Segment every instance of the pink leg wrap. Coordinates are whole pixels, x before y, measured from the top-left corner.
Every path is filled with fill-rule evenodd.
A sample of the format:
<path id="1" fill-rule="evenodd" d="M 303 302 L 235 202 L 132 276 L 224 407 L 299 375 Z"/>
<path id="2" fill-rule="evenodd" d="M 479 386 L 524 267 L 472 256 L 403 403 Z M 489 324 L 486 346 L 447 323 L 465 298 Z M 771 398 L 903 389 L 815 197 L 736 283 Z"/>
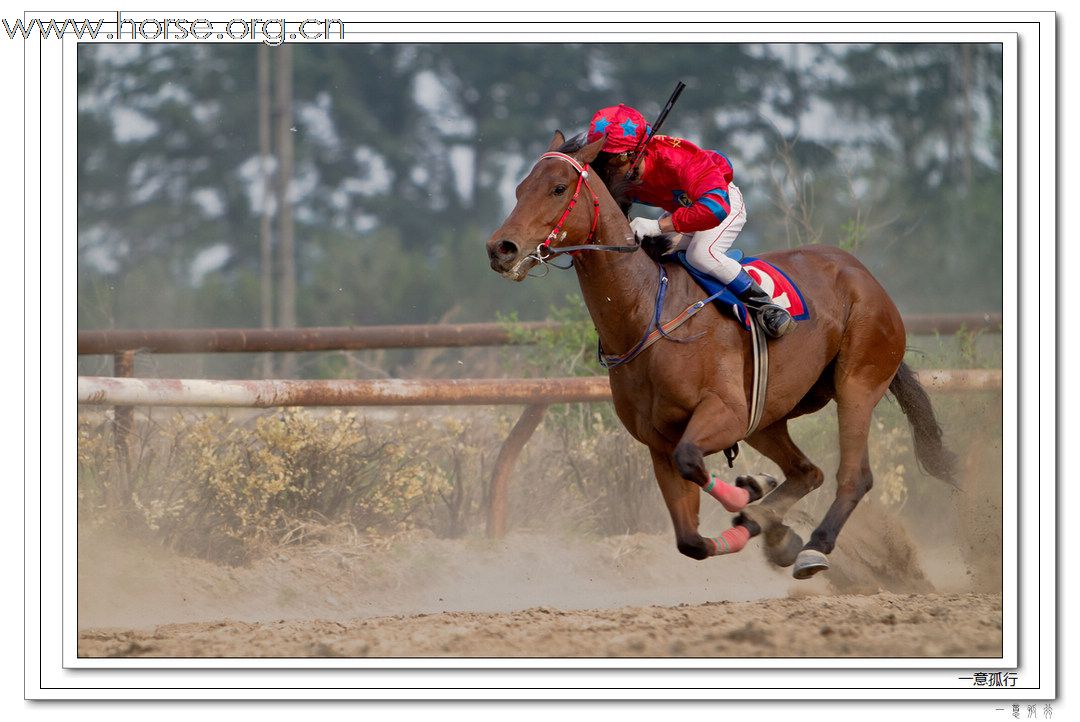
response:
<path id="1" fill-rule="evenodd" d="M 706 541 L 710 544 L 713 550 L 712 556 L 736 553 L 742 550 L 745 546 L 750 538 L 750 532 L 745 526 L 736 526 L 727 530 L 717 537 L 706 537 Z"/>
<path id="2" fill-rule="evenodd" d="M 719 501 L 727 511 L 734 512 L 741 511 L 749 502 L 749 492 L 745 489 L 733 486 L 724 482 L 714 475 L 710 475 L 710 480 L 702 489 L 708 494 Z"/>

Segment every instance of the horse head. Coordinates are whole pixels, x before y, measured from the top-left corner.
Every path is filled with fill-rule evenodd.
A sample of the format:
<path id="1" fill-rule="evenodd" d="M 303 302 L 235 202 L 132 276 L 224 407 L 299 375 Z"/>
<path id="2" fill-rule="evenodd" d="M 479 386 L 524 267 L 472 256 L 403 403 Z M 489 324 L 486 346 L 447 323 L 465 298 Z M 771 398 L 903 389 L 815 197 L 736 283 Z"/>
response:
<path id="1" fill-rule="evenodd" d="M 530 270 L 543 260 L 558 254 L 560 248 L 594 242 L 602 243 L 618 217 L 623 227 L 619 239 L 633 242 L 633 235 L 625 218 L 602 181 L 588 167 L 602 150 L 604 138 L 572 150 L 561 132 L 557 130 L 547 150 L 516 189 L 517 203 L 502 225 L 491 235 L 486 245 L 491 268 L 502 275 L 516 281 L 524 280 Z"/>

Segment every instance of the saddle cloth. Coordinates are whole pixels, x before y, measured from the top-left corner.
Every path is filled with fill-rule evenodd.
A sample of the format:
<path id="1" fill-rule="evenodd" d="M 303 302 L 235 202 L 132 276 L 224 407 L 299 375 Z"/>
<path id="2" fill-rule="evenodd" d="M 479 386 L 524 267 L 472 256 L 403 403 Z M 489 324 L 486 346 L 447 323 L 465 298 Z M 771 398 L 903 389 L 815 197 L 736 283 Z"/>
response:
<path id="1" fill-rule="evenodd" d="M 759 258 L 743 257 L 741 252 L 734 249 L 727 254 L 739 261 L 750 276 L 765 292 L 770 294 L 776 304 L 786 309 L 796 321 L 810 319 L 810 314 L 801 291 L 795 283 L 777 267 Z M 733 315 L 743 326 L 746 330 L 750 330 L 750 318 L 746 307 L 726 286 L 711 276 L 693 267 L 686 258 L 685 251 L 680 250 L 672 254 L 702 288 L 707 295 L 720 294 L 713 301 L 722 312 Z"/>

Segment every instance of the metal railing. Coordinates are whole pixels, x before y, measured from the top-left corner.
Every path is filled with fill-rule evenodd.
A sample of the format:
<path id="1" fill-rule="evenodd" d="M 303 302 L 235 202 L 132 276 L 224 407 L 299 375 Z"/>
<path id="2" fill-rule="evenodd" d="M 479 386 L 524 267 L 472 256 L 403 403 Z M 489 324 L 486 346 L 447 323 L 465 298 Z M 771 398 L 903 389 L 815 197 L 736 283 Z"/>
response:
<path id="1" fill-rule="evenodd" d="M 212 353 L 297 352 L 407 348 L 473 347 L 496 346 L 529 343 L 527 334 L 522 332 L 558 329 L 558 322 L 524 322 L 515 324 L 501 323 L 439 324 L 387 326 L 319 327 L 286 329 L 240 328 L 138 330 L 79 330 L 77 343 L 79 355 L 114 354 L 133 350 L 151 353 Z M 974 314 L 914 314 L 903 317 L 909 335 L 952 334 L 962 330 L 1000 331 L 1002 314 L 978 313 Z"/>
<path id="2" fill-rule="evenodd" d="M 611 393 L 607 377 L 586 377 L 527 379 L 324 381 L 308 380 L 237 380 L 233 381 L 80 377 L 78 381 L 78 403 L 115 406 L 127 412 L 122 428 L 117 414 L 117 442 L 126 454 L 126 435 L 132 429 L 131 406 L 268 407 L 295 406 L 424 406 L 447 405 L 525 405 L 525 409 L 501 447 L 490 479 L 487 529 L 489 536 L 502 537 L 506 529 L 509 480 L 519 454 L 542 420 L 549 405 L 557 403 L 611 401 Z M 945 392 L 996 390 L 1002 386 L 1001 370 L 920 370 L 919 380 L 930 389 Z"/>
<path id="3" fill-rule="evenodd" d="M 114 442 L 120 459 L 128 459 L 128 438 L 134 426 L 133 406 L 224 407 L 347 406 L 525 405 L 523 412 L 500 449 L 490 481 L 487 532 L 500 538 L 505 532 L 509 480 L 518 456 L 541 422 L 550 404 L 611 401 L 607 376 L 529 379 L 243 380 L 134 379 L 135 353 L 223 353 L 298 352 L 411 348 L 496 346 L 529 343 L 528 331 L 557 329 L 554 321 L 510 324 L 488 323 L 282 329 L 188 329 L 79 331 L 77 352 L 81 355 L 111 354 L 114 358 L 114 377 L 78 377 L 78 403 L 114 406 Z M 944 393 L 1000 390 L 1003 372 L 985 369 L 951 370 L 919 370 L 920 381 L 929 389 Z M 1001 331 L 1001 314 L 941 314 L 905 316 L 908 334 L 954 333 L 962 329 Z"/>

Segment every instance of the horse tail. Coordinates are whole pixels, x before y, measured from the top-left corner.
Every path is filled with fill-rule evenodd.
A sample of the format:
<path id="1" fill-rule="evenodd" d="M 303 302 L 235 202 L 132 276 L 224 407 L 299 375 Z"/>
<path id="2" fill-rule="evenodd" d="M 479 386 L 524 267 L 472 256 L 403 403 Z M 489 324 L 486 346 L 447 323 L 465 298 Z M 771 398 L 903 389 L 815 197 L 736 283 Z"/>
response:
<path id="1" fill-rule="evenodd" d="M 901 364 L 889 386 L 889 388 L 910 423 L 912 430 L 916 458 L 923 471 L 959 489 L 955 477 L 956 456 L 942 443 L 942 430 L 935 416 L 929 397 L 912 370 L 905 362 Z"/>

